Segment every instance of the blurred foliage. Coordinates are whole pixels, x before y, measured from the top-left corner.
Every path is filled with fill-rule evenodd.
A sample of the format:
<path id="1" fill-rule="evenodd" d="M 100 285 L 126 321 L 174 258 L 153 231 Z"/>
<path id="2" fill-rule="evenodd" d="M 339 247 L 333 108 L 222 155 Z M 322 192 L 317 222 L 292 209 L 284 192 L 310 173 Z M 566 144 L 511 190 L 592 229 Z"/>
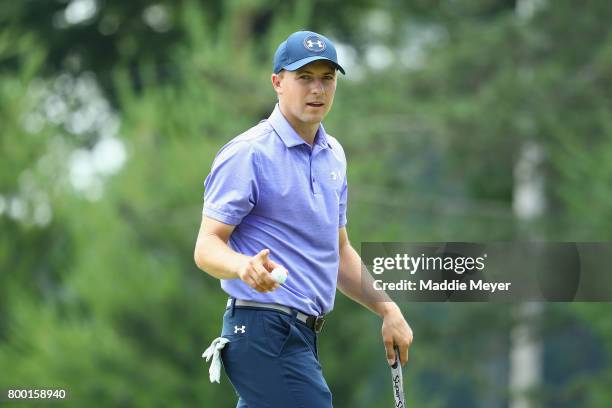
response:
<path id="1" fill-rule="evenodd" d="M 533 141 L 545 149 L 547 214 L 528 225 L 533 234 L 548 240 L 609 240 L 612 223 L 611 73 L 612 61 L 611 6 L 603 0 L 586 2 L 578 11 L 571 2 L 522 2 L 542 5 L 526 17 L 515 0 L 450 1 L 257 1 L 71 1 L 0 2 L 0 300 L 0 388 L 11 386 L 66 387 L 70 395 L 69 406 L 233 406 L 236 397 L 226 376 L 220 385 L 211 386 L 200 353 L 219 332 L 225 297 L 215 281 L 196 269 L 191 258 L 200 218 L 204 180 L 215 153 L 226 141 L 269 115 L 275 99 L 269 81 L 271 58 L 277 44 L 291 32 L 305 27 L 327 33 L 353 52 L 355 74 L 340 78 L 334 108 L 324 124 L 343 143 L 349 160 L 349 232 L 355 248 L 363 241 L 523 240 L 523 228 L 512 211 L 514 168 L 522 144 Z M 509 332 L 514 320 L 510 305 L 421 303 L 402 307 L 416 334 L 405 379 L 410 407 L 490 407 L 507 405 Z M 540 328 L 545 347 L 545 383 L 537 395 L 546 407 L 602 407 L 612 405 L 610 366 L 612 335 L 608 304 L 548 304 Z M 378 318 L 340 295 L 319 343 L 323 367 L 337 407 L 385 407 L 393 403 Z M 93 190 L 75 188 L 75 152 L 86 158 L 112 137 L 120 138 L 128 159 L 118 173 L 97 173 Z M 382 45 L 389 47 L 393 63 L 380 69 L 370 63 L 384 58 L 371 50 Z"/>

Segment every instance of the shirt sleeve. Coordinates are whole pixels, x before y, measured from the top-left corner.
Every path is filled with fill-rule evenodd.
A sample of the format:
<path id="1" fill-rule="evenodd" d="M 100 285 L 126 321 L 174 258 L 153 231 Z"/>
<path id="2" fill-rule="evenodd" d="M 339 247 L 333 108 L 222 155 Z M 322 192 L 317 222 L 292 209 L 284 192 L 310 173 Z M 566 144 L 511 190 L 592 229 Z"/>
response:
<path id="1" fill-rule="evenodd" d="M 204 183 L 204 203 L 203 214 L 220 222 L 231 225 L 238 225 L 256 204 L 258 194 L 257 177 L 258 165 L 256 155 L 252 145 L 244 141 L 239 141 L 225 147 L 219 152 L 214 161 L 211 170 Z"/>
<path id="2" fill-rule="evenodd" d="M 347 216 L 346 216 L 348 196 L 348 191 L 346 171 L 345 170 L 345 175 L 341 192 L 339 202 L 339 228 L 343 228 L 347 223 Z"/>

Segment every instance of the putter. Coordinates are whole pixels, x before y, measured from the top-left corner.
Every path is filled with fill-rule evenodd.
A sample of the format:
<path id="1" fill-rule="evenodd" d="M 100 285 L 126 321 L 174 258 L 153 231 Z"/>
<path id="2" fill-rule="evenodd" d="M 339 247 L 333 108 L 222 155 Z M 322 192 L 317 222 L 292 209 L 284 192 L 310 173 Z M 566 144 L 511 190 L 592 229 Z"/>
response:
<path id="1" fill-rule="evenodd" d="M 395 408 L 406 408 L 405 399 L 403 386 L 403 382 L 402 367 L 400 361 L 400 356 L 399 349 L 396 345 L 394 348 L 395 350 L 396 356 L 394 364 L 391 366 L 391 370 L 393 386 L 393 393 L 395 401 Z"/>

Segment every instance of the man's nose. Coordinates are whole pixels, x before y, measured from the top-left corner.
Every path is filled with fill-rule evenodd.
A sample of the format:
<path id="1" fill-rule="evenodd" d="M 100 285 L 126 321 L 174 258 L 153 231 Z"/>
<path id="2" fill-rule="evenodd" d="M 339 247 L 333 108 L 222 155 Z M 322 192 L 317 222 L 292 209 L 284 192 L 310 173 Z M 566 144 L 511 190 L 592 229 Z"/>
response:
<path id="1" fill-rule="evenodd" d="M 325 92 L 325 88 L 322 80 L 316 80 L 314 82 L 313 80 L 312 92 L 316 94 L 323 93 Z"/>

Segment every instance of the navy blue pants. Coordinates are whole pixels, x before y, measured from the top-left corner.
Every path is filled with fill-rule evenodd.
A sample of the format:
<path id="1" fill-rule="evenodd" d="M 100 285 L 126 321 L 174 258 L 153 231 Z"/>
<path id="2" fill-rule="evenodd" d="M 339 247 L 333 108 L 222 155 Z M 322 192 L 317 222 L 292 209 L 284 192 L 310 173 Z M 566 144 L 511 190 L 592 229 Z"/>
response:
<path id="1" fill-rule="evenodd" d="M 222 336 L 230 340 L 221 352 L 224 369 L 239 397 L 237 408 L 332 408 L 332 396 L 328 386 L 323 377 L 317 354 L 316 333 L 292 315 L 268 309 L 235 307 L 226 310 L 223 320 Z"/>

